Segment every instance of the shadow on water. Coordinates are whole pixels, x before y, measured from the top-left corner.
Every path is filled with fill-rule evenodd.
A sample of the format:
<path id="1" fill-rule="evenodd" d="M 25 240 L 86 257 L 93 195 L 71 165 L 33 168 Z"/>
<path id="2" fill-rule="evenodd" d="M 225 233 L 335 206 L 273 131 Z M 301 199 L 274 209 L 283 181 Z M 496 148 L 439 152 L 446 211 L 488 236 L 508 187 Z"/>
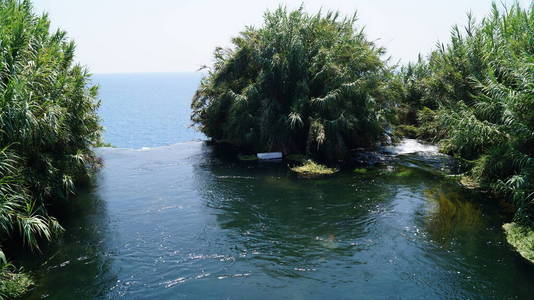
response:
<path id="1" fill-rule="evenodd" d="M 531 284 L 534 278 L 534 267 L 525 263 L 519 256 L 507 243 L 501 227 L 505 220 L 501 210 L 495 203 L 495 199 L 490 199 L 488 194 L 466 190 L 457 185 L 441 182 L 423 191 L 427 200 L 426 205 L 426 214 L 415 222 L 427 233 L 426 239 L 431 243 L 433 256 L 439 253 L 439 257 L 433 257 L 433 263 L 444 268 L 451 266 L 449 273 L 458 279 L 454 288 L 463 291 L 462 295 L 466 297 L 474 297 L 504 299 L 528 299 L 532 292 Z"/>
<path id="2" fill-rule="evenodd" d="M 78 196 L 72 199 L 70 204 L 62 209 L 62 224 L 65 230 L 58 241 L 45 246 L 42 250 L 44 259 L 33 256 L 27 257 L 20 257 L 26 270 L 31 270 L 37 285 L 25 299 L 40 299 L 44 298 L 57 299 L 74 299 L 101 298 L 108 294 L 116 279 L 109 253 L 109 237 L 114 234 L 110 231 L 106 207 L 106 202 L 101 199 L 96 189 L 97 183 L 80 191 Z"/>
<path id="3" fill-rule="evenodd" d="M 467 201 L 464 199 L 466 192 L 463 196 L 459 190 L 446 190 L 446 187 L 441 186 L 438 186 L 425 190 L 425 195 L 429 201 L 429 214 L 425 223 L 426 230 L 429 232 L 431 239 L 442 245 L 447 246 L 450 240 L 458 235 L 465 234 L 470 234 L 482 231 L 487 224 L 479 204 L 472 201 Z"/>

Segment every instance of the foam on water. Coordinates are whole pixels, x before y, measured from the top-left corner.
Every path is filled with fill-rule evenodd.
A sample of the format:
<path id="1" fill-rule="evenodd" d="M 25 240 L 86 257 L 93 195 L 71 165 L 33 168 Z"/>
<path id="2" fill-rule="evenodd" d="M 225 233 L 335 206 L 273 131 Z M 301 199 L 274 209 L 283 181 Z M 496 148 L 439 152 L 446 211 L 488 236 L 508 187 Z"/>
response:
<path id="1" fill-rule="evenodd" d="M 388 153 L 395 155 L 414 153 L 438 154 L 438 146 L 430 144 L 424 144 L 419 141 L 415 139 L 403 139 L 400 143 L 396 145 L 386 146 L 382 148 L 382 151 Z"/>

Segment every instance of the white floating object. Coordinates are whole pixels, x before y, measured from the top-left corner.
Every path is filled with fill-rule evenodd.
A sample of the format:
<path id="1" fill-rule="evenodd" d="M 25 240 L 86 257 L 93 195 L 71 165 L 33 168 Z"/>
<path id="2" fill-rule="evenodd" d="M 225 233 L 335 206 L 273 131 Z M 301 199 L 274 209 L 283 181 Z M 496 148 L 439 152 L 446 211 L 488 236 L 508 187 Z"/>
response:
<path id="1" fill-rule="evenodd" d="M 276 159 L 281 159 L 283 156 L 282 152 L 269 152 L 267 153 L 257 153 L 258 160 L 259 159 L 263 160 Z"/>

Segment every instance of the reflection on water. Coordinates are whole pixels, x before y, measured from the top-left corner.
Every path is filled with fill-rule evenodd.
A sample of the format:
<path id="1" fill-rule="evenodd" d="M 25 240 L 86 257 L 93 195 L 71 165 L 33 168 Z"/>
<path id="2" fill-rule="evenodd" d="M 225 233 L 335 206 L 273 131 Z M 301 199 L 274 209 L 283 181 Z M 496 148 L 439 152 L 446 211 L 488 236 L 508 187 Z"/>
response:
<path id="1" fill-rule="evenodd" d="M 39 284 L 27 299 L 34 299 L 51 298 L 56 299 L 91 298 L 106 295 L 113 286 L 116 280 L 116 272 L 113 268 L 112 258 L 110 254 L 110 239 L 112 240 L 114 234 L 109 227 L 109 220 L 106 209 L 106 203 L 97 195 L 99 194 L 91 187 L 87 190 L 83 191 L 72 205 L 64 207 L 62 223 L 68 230 L 64 233 L 60 242 L 49 246 L 43 249 L 45 259 L 41 260 L 32 255 L 17 258 L 24 260 L 26 269 L 39 271 L 32 275 Z M 77 288 L 69 289 L 62 288 L 50 290 L 50 287 L 59 287 L 73 285 Z"/>
<path id="2" fill-rule="evenodd" d="M 443 187 L 439 186 L 423 191 L 429 201 L 430 209 L 426 224 L 426 228 L 434 241 L 445 243 L 459 234 L 464 234 L 479 231 L 485 226 L 484 220 L 480 206 L 476 203 L 471 201 L 466 201 L 465 194 L 461 194 L 458 190 L 454 191 L 447 190 Z"/>
<path id="3" fill-rule="evenodd" d="M 75 297 L 86 299 L 161 299 L 194 298 L 209 299 L 232 298 L 278 299 L 429 298 L 525 298 L 531 296 L 534 270 L 520 259 L 506 245 L 500 229 L 501 220 L 495 208 L 477 199 L 475 195 L 443 180 L 434 170 L 447 164 L 446 158 L 429 155 L 400 155 L 362 174 L 343 171 L 331 177 L 305 180 L 292 176 L 283 163 L 242 163 L 226 159 L 202 143 L 187 143 L 147 150 L 101 149 L 105 165 L 93 190 L 80 196 L 78 209 L 66 224 L 68 232 L 60 243 L 52 247 L 43 261 L 26 260 L 26 265 L 35 272 L 41 284 L 28 298 L 71 299 Z"/>
<path id="4" fill-rule="evenodd" d="M 369 182 L 367 187 L 355 186 L 352 177 L 335 177 L 302 181 L 291 176 L 283 165 L 262 164 L 252 167 L 244 165 L 214 165 L 207 164 L 195 171 L 201 174 L 209 173 L 209 176 L 201 176 L 201 194 L 208 206 L 217 210 L 217 220 L 221 228 L 232 230 L 227 233 L 233 245 L 247 252 L 246 260 L 266 273 L 276 277 L 288 276 L 293 277 L 303 276 L 320 280 L 328 280 L 324 273 L 305 273 L 330 263 L 330 259 L 345 261 L 348 269 L 355 263 L 359 263 L 354 257 L 355 253 L 368 248 L 374 242 L 366 237 L 366 233 L 370 230 L 377 214 L 387 209 L 387 199 L 391 199 L 392 190 L 373 188 L 374 184 Z M 245 175 L 241 177 L 227 175 L 237 173 Z M 338 272 L 332 276 L 342 276 Z"/>

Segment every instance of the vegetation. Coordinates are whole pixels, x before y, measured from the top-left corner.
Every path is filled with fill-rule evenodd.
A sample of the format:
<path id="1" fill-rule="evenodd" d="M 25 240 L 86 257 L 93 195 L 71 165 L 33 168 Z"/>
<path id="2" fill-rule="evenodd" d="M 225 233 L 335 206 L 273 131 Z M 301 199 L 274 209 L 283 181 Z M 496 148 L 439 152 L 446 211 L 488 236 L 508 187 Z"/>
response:
<path id="1" fill-rule="evenodd" d="M 101 141 L 99 141 L 94 144 L 94 147 L 109 148 L 115 148 L 117 147 L 113 145 L 113 144 Z"/>
<path id="2" fill-rule="evenodd" d="M 302 158 L 329 161 L 345 159 L 351 149 L 373 146 L 384 139 L 393 122 L 396 134 L 438 141 L 445 152 L 455 155 L 470 166 L 462 180 L 466 185 L 489 188 L 515 205 L 514 223 L 504 225 L 508 240 L 524 257 L 533 262 L 534 194 L 534 4 L 525 9 L 516 4 L 500 10 L 494 3 L 492 14 L 478 22 L 470 16 L 464 30 L 453 26 L 450 43 L 439 45 L 430 55 L 402 68 L 395 75 L 382 57 L 386 51 L 367 39 L 363 31 L 356 29 L 356 17 L 343 18 L 337 13 L 306 14 L 302 8 L 291 12 L 282 8 L 266 13 L 261 28 L 248 27 L 234 39 L 232 49 L 216 48 L 215 61 L 192 100 L 192 120 L 204 134 L 216 141 L 237 145 L 246 153 L 278 151 L 300 154 L 287 157 L 303 164 L 290 169 L 301 176 L 309 177 L 333 174 L 338 170 Z M 75 47 L 63 31 L 50 32 L 49 17 L 35 15 L 29 0 L 0 0 L 0 260 L 0 297 L 13 298 L 21 295 L 31 284 L 31 279 L 8 264 L 1 246 L 8 239 L 32 249 L 39 249 L 40 242 L 51 239 L 63 229 L 52 211 L 71 199 L 76 185 L 88 179 L 99 162 L 92 151 L 92 146 L 112 146 L 101 142 L 96 98 L 97 88 L 91 85 L 87 70 L 73 62 Z M 440 201 L 440 208 L 447 216 L 467 220 L 466 215 L 478 216 L 472 207 L 464 207 L 462 211 L 451 210 L 452 202 Z M 407 169 L 395 175 L 401 177 L 414 172 Z M 255 160 L 255 156 L 241 155 L 241 160 Z M 356 174 L 367 174 L 367 169 L 354 169 Z"/>
<path id="3" fill-rule="evenodd" d="M 257 161 L 258 159 L 259 158 L 255 155 L 254 154 L 250 155 L 245 155 L 241 154 L 237 156 L 240 161 Z"/>
<path id="4" fill-rule="evenodd" d="M 305 177 L 312 177 L 335 174 L 334 173 L 338 170 L 334 168 L 329 168 L 323 165 L 315 163 L 315 162 L 311 160 L 306 160 L 302 165 L 295 167 L 291 168 L 291 170 L 300 176 Z"/>
<path id="5" fill-rule="evenodd" d="M 402 69 L 400 75 L 404 84 L 403 99 L 399 109 L 399 119 L 405 124 L 416 125 L 420 136 L 439 141 L 444 151 L 456 155 L 470 165 L 467 174 L 472 185 L 489 188 L 514 204 L 516 208 L 515 221 L 525 226 L 534 226 L 534 11 L 533 6 L 523 10 L 517 3 L 501 10 L 493 3 L 493 13 L 478 23 L 470 15 L 463 34 L 458 26 L 453 27 L 449 44 L 442 44 L 425 59 L 420 58 L 418 62 Z"/>
<path id="6" fill-rule="evenodd" d="M 28 289 L 33 285 L 33 281 L 31 279 L 27 274 L 16 272 L 16 269 L 10 264 L 4 263 L 0 271 L 0 299 L 15 299 L 20 297 L 25 294 Z"/>
<path id="7" fill-rule="evenodd" d="M 516 223 L 508 223 L 503 225 L 504 230 L 505 230 L 508 243 L 512 245 L 522 256 L 534 264 L 534 230 L 525 226 L 522 226 Z"/>
<path id="8" fill-rule="evenodd" d="M 202 82 L 192 102 L 192 120 L 206 135 L 216 141 L 231 143 L 254 152 L 265 151 L 282 151 L 286 153 L 302 153 L 317 160 L 330 160 L 346 158 L 349 149 L 371 146 L 381 139 L 393 124 L 393 136 L 416 137 L 439 142 L 442 151 L 456 156 L 468 166 L 461 182 L 467 186 L 487 188 L 516 206 L 514 222 L 534 229 L 534 5 L 523 8 L 517 3 L 500 9 L 494 3 L 492 13 L 478 23 L 470 14 L 465 28 L 453 26 L 449 44 L 440 44 L 426 57 L 421 55 L 417 62 L 403 66 L 394 76 L 380 58 L 384 50 L 367 41 L 362 31 L 355 30 L 355 18 L 342 19 L 335 13 L 308 15 L 301 9 L 289 12 L 282 8 L 265 14 L 265 22 L 261 28 L 248 28 L 233 40 L 234 48 L 215 50 L 216 62 Z M 319 172 L 325 171 L 309 160 L 303 166 L 291 169 L 305 174 L 310 170 Z"/>
<path id="9" fill-rule="evenodd" d="M 396 126 L 394 134 L 396 136 L 398 136 L 410 138 L 416 138 L 418 135 L 418 128 L 412 125 L 400 124 Z"/>
<path id="10" fill-rule="evenodd" d="M 368 173 L 368 169 L 364 168 L 357 168 L 353 170 L 353 173 L 360 174 L 364 174 Z"/>
<path id="11" fill-rule="evenodd" d="M 392 74 L 381 57 L 385 51 L 367 40 L 362 30 L 355 30 L 356 17 L 342 18 L 336 13 L 309 15 L 302 8 L 294 11 L 279 8 L 265 14 L 263 27 L 259 28 L 248 27 L 237 37 L 232 40 L 234 47 L 230 49 L 217 48 L 215 52 L 215 63 L 203 80 L 192 102 L 192 120 L 204 134 L 216 141 L 231 143 L 252 152 L 281 151 L 285 153 L 303 153 L 317 159 L 332 160 L 345 158 L 349 149 L 374 145 L 383 138 L 390 110 L 389 95 L 395 91 Z"/>
<path id="12" fill-rule="evenodd" d="M 58 207 L 74 193 L 75 184 L 89 178 L 91 166 L 96 166 L 97 160 L 91 150 L 92 145 L 100 142 L 100 128 L 96 111 L 99 103 L 95 100 L 97 89 L 89 86 L 89 75 L 84 68 L 73 63 L 75 47 L 63 31 L 50 32 L 50 23 L 46 15 L 35 16 L 30 1 L 0 0 L 0 242 L 7 240 L 20 240 L 21 244 L 32 249 L 37 249 L 41 240 L 49 240 L 62 229 L 58 222 L 49 212 L 51 207 Z M 16 281 L 28 282 L 20 275 L 8 275 Z M 9 281 L 0 280 L 2 287 L 9 290 Z"/>

